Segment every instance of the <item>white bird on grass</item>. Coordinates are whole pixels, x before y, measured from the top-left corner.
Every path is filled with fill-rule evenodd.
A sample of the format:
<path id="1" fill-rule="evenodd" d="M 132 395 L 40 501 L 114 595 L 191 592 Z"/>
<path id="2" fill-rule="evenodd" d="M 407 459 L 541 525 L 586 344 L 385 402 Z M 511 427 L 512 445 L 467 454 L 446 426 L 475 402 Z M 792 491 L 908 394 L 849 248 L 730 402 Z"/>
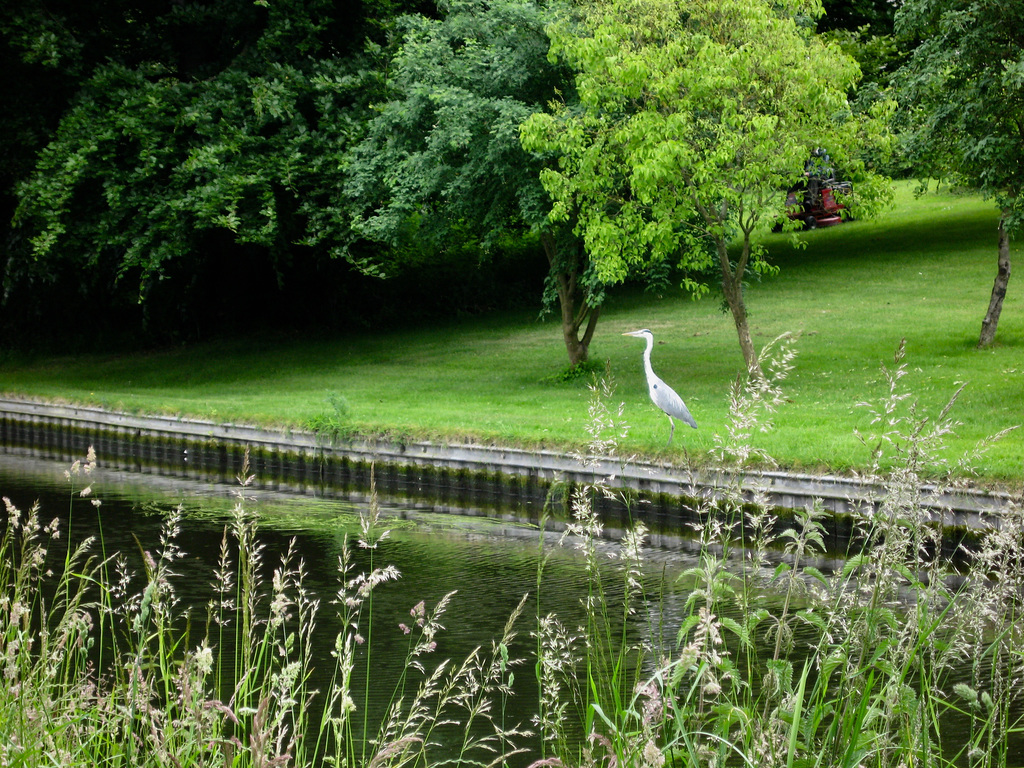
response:
<path id="1" fill-rule="evenodd" d="M 647 343 L 644 355 L 645 370 L 651 401 L 668 416 L 671 428 L 668 444 L 671 444 L 674 433 L 674 418 L 678 419 L 696 429 L 697 424 L 679 395 L 654 373 L 651 363 L 651 354 L 654 344 L 653 333 L 648 328 L 622 334 L 624 335 L 645 338 Z"/>

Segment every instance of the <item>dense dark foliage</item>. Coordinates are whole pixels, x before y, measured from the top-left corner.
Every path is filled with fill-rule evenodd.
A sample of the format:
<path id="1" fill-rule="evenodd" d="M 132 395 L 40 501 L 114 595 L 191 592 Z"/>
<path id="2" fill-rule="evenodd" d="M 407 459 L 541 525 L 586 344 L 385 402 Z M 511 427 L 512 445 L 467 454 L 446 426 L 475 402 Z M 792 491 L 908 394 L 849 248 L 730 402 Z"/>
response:
<path id="1" fill-rule="evenodd" d="M 440 310 L 438 295 L 449 294 L 445 307 L 465 311 L 505 304 L 521 294 L 504 273 L 478 275 L 476 257 L 458 243 L 446 245 L 442 267 L 418 244 L 406 247 L 409 279 L 388 286 L 363 275 L 379 258 L 381 249 L 352 235 L 351 214 L 341 195 L 348 149 L 361 138 L 373 103 L 382 98 L 388 61 L 396 45 L 392 27 L 401 12 L 434 10 L 415 1 L 342 4 L 327 0 L 262 3 L 251 0 L 227 0 L 215 3 L 15 3 L 2 10 L 0 53 L 16 76 L 4 80 L 6 110 L 0 136 L 5 220 L 15 225 L 4 232 L 3 329 L 8 342 L 70 337 L 81 328 L 90 337 L 175 340 L 280 323 L 327 327 L 380 320 L 393 314 L 387 307 L 400 296 L 407 319 Z M 528 266 L 523 279 L 538 278 Z"/>
<path id="2" fill-rule="evenodd" d="M 878 35 L 891 33 L 898 4 L 889 0 L 823 0 L 824 15 L 817 22 L 817 29 L 822 32 L 836 30 L 855 30 L 867 27 L 874 34 Z"/>

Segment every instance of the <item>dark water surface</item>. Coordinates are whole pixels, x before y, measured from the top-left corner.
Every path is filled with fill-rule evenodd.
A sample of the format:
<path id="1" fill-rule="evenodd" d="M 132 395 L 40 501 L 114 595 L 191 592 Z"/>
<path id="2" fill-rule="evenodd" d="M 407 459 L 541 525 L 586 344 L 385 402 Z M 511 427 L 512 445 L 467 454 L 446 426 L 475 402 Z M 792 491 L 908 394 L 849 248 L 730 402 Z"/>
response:
<path id="1" fill-rule="evenodd" d="M 477 646 L 490 647 L 523 595 L 529 595 L 510 656 L 531 659 L 534 641 L 530 636 L 539 614 L 556 613 L 565 626 L 574 627 L 584 619 L 581 604 L 588 592 L 583 555 L 568 542 L 559 548 L 557 531 L 539 532 L 535 510 L 465 511 L 460 514 L 381 499 L 382 526 L 391 532 L 373 553 L 374 565 L 394 564 L 402 574 L 398 581 L 380 586 L 374 593 L 369 715 L 372 721 L 382 718 L 404 664 L 408 641 L 398 625 L 410 622 L 410 609 L 422 600 L 429 607 L 455 589 L 433 659 L 425 660 L 428 668 L 444 659 L 461 660 Z M 201 622 L 210 597 L 222 536 L 236 501 L 237 486 L 154 475 L 141 475 L 98 468 L 88 480 L 102 505 L 98 508 L 73 493 L 88 482 L 80 476 L 71 485 L 64 475 L 66 464 L 0 454 L 0 493 L 25 511 L 38 500 L 43 522 L 58 516 L 73 542 L 101 533 L 106 554 L 121 552 L 142 572 L 141 550 L 157 551 L 161 528 L 168 515 L 180 506 L 184 514 L 178 544 L 188 555 L 177 564 L 176 593 Z M 334 663 L 331 653 L 339 626 L 331 600 L 338 589 L 337 564 L 346 535 L 353 544 L 359 535 L 360 514 L 367 506 L 364 500 L 331 499 L 246 488 L 246 508 L 258 513 L 267 580 L 293 539 L 310 575 L 305 585 L 321 599 L 317 625 L 316 673 L 309 687 L 326 692 Z M 671 653 L 689 589 L 680 574 L 697 564 L 694 547 L 684 537 L 660 536 L 644 550 L 645 585 L 650 603 L 623 628 L 630 641 L 647 640 Z M 505 720 L 528 725 L 538 706 L 532 662 L 516 669 L 515 695 Z M 599 543 L 608 592 L 605 597 L 613 614 L 619 613 L 623 586 L 619 544 L 611 538 Z M 362 713 L 366 670 L 357 664 L 354 688 Z M 352 547 L 358 570 L 370 568 L 369 551 Z M 766 606 L 778 601 L 768 588 L 760 595 Z M 543 558 L 543 578 L 538 591 L 538 571 Z"/>

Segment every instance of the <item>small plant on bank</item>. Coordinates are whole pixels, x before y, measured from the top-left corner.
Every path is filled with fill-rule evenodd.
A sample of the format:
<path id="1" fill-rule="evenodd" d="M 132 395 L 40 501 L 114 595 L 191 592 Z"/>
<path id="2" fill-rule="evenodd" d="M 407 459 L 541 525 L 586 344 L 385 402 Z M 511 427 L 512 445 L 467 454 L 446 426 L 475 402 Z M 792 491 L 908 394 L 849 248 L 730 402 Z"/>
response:
<path id="1" fill-rule="evenodd" d="M 610 361 L 587 360 L 568 367 L 543 379 L 544 383 L 559 384 L 568 384 L 591 380 L 604 374 L 610 366 Z"/>
<path id="2" fill-rule="evenodd" d="M 330 407 L 329 411 L 312 417 L 305 422 L 305 428 L 316 435 L 320 439 L 330 443 L 336 443 L 352 432 L 351 421 L 351 409 L 346 398 L 338 393 L 334 392 L 329 392 L 326 399 Z"/>

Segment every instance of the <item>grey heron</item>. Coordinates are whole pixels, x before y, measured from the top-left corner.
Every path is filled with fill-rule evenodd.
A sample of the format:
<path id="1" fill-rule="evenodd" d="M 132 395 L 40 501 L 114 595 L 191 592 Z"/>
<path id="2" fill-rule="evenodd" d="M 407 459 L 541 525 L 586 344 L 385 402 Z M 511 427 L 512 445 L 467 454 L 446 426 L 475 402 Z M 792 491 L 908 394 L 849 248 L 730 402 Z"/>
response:
<path id="1" fill-rule="evenodd" d="M 697 425 L 685 404 L 678 394 L 654 373 L 651 363 L 651 354 L 654 343 L 653 334 L 648 328 L 622 334 L 646 339 L 646 348 L 644 354 L 644 363 L 650 398 L 654 404 L 668 416 L 671 428 L 668 444 L 671 444 L 674 433 L 674 417 L 696 429 Z"/>

